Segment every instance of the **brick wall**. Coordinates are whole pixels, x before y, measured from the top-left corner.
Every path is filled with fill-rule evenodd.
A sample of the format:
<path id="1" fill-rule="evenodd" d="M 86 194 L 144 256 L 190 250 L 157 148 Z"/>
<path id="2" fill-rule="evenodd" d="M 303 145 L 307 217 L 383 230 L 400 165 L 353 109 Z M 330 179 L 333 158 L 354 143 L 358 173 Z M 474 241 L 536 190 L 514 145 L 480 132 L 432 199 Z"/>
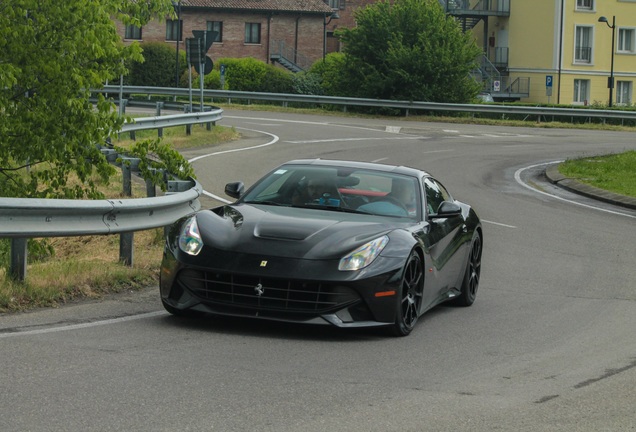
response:
<path id="1" fill-rule="evenodd" d="M 313 61 L 321 59 L 323 55 L 323 15 L 280 14 L 270 17 L 260 14 L 251 14 L 200 12 L 195 13 L 182 11 L 183 31 L 183 40 L 180 46 L 180 50 L 185 50 L 185 39 L 193 37 L 192 30 L 205 30 L 208 21 L 221 21 L 223 25 L 222 42 L 213 44 L 208 54 L 213 60 L 223 57 L 253 57 L 265 62 L 269 62 L 270 44 L 275 41 L 284 41 L 287 47 L 295 48 L 299 53 Z M 142 42 L 165 42 L 174 46 L 176 41 L 166 41 L 166 22 L 154 20 L 142 27 Z M 245 23 L 261 23 L 261 44 L 248 44 L 244 43 Z M 117 23 L 119 33 L 124 40 L 125 30 L 121 23 Z"/>

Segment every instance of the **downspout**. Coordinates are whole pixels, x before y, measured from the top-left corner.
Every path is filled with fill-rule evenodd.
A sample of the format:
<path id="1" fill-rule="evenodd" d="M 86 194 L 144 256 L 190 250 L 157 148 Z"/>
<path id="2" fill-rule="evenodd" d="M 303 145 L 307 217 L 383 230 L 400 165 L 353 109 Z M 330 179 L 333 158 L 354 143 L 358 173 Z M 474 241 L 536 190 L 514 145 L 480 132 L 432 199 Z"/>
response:
<path id="1" fill-rule="evenodd" d="M 562 68 L 563 41 L 563 36 L 564 14 L 564 1 L 566 0 L 561 0 L 561 15 L 560 20 L 559 39 L 560 37 L 559 44 L 558 69 L 558 73 L 557 96 L 557 105 L 561 104 L 560 103 L 561 78 Z"/>
<path id="2" fill-rule="evenodd" d="M 295 25 L 294 42 L 294 63 L 298 64 L 297 63 L 298 44 L 299 26 L 299 20 L 301 19 L 301 15 L 298 15 L 296 19 Z"/>
<path id="3" fill-rule="evenodd" d="M 271 61 L 270 53 L 271 39 L 271 26 L 272 14 L 270 13 L 267 18 L 267 37 L 266 58 L 266 62 L 269 64 Z"/>

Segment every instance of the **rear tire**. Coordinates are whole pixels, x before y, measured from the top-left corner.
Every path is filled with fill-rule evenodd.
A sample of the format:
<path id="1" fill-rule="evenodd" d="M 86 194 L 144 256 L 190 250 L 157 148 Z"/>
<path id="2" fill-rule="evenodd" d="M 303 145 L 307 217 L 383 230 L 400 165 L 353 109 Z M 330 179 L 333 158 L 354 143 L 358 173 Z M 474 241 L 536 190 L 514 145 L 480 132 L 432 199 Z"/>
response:
<path id="1" fill-rule="evenodd" d="M 399 336 L 406 336 L 411 333 L 419 317 L 422 302 L 424 282 L 423 262 L 420 256 L 416 251 L 412 251 L 407 260 L 404 269 L 398 298 L 396 320 L 392 328 L 394 335 Z"/>

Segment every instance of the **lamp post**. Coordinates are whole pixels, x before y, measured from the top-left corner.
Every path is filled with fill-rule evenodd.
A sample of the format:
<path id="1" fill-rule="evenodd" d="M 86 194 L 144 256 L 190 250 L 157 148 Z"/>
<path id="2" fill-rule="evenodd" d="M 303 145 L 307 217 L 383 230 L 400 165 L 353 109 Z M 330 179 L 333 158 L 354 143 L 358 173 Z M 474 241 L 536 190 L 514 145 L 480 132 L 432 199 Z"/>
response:
<path id="1" fill-rule="evenodd" d="M 612 25 L 610 25 L 607 18 L 602 15 L 598 20 L 598 22 L 604 22 L 608 27 L 612 29 L 611 56 L 611 65 L 610 76 L 608 80 L 609 96 L 609 107 L 612 107 L 613 98 L 614 80 L 614 63 L 615 45 L 614 47 L 615 41 L 615 31 L 616 27 L 615 20 L 615 16 L 612 17 Z"/>
<path id="2" fill-rule="evenodd" d="M 179 88 L 179 53 L 181 30 L 181 0 L 177 2 L 173 0 L 172 4 L 177 14 L 177 24 L 176 47 L 176 54 L 175 75 L 175 88 Z"/>
<path id="3" fill-rule="evenodd" d="M 325 61 L 327 46 L 326 39 L 327 39 L 326 35 L 327 33 L 326 28 L 329 23 L 334 19 L 339 19 L 340 17 L 337 12 L 333 11 L 328 20 L 326 14 L 324 15 L 323 24 L 323 62 Z"/>

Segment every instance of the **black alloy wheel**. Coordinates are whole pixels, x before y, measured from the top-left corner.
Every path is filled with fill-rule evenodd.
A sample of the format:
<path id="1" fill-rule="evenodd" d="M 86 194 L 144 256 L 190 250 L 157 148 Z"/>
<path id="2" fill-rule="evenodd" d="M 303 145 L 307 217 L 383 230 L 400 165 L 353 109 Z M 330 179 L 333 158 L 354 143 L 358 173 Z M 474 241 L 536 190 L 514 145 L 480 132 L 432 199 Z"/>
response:
<path id="1" fill-rule="evenodd" d="M 453 302 L 455 305 L 464 307 L 471 306 L 475 300 L 479 286 L 481 267 L 482 245 L 482 241 L 479 233 L 475 233 L 471 246 L 470 253 L 468 259 L 467 266 L 462 285 L 460 294 Z"/>
<path id="2" fill-rule="evenodd" d="M 416 251 L 412 251 L 406 263 L 404 270 L 400 287 L 400 291 L 396 321 L 392 329 L 395 335 L 400 336 L 406 336 L 412 331 L 418 319 L 422 302 L 424 281 L 423 263 L 421 257 Z"/>

